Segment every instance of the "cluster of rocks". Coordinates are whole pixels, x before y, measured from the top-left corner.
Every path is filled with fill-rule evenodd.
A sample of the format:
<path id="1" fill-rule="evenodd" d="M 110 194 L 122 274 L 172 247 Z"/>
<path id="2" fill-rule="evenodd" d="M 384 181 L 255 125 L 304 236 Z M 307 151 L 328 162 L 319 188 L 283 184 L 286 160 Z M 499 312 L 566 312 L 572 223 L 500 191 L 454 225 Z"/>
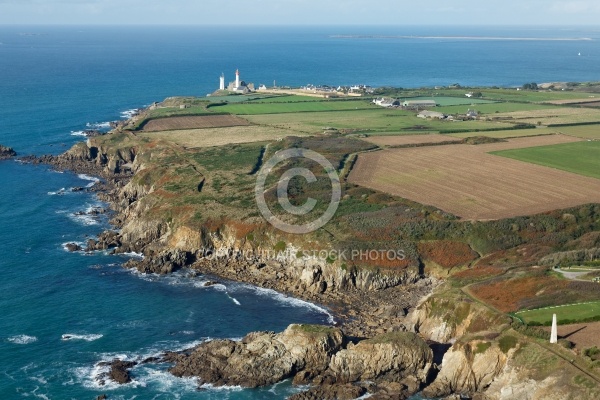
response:
<path id="1" fill-rule="evenodd" d="M 240 341 L 224 340 L 213 340 L 186 351 L 166 354 L 162 357 L 150 361 L 174 363 L 169 371 L 177 377 L 197 377 L 199 385 L 208 384 L 216 386 L 237 386 L 252 388 L 270 385 L 292 377 L 294 385 L 310 385 L 309 389 L 292 397 L 296 400 L 307 399 L 354 399 L 368 392 L 375 393 L 381 398 L 404 399 L 420 390 L 431 377 L 433 354 L 427 344 L 416 334 L 408 332 L 398 332 L 378 336 L 371 339 L 359 340 L 347 336 L 338 328 L 315 325 L 304 325 L 292 324 L 282 333 L 264 332 L 252 332 Z M 116 360 L 106 364 L 111 366 L 108 377 L 119 383 L 128 383 L 131 379 L 128 371 L 135 363 Z"/>
<path id="2" fill-rule="evenodd" d="M 0 145 L 0 160 L 8 159 L 16 156 L 18 154 L 11 148 Z"/>

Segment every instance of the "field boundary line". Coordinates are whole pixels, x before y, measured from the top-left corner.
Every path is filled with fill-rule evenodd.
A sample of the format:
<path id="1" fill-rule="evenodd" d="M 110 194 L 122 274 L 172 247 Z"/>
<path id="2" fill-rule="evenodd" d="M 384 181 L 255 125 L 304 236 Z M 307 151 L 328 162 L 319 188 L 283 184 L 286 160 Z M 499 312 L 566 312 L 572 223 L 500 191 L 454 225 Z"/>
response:
<path id="1" fill-rule="evenodd" d="M 549 309 L 551 309 L 565 307 L 580 305 L 590 304 L 595 303 L 600 303 L 600 300 L 596 300 L 598 301 L 594 301 L 579 303 L 566 304 L 566 305 L 551 306 L 540 308 L 528 310 L 522 310 L 514 313 L 517 314 L 523 313 L 527 312 L 538 311 Z"/>

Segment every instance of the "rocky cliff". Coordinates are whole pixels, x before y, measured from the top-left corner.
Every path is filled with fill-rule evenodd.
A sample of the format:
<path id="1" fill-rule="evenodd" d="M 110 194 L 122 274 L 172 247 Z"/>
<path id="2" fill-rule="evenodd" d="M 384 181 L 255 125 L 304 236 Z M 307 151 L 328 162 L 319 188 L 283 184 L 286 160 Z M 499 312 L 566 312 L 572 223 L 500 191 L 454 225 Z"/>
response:
<path id="1" fill-rule="evenodd" d="M 471 394 L 483 391 L 489 387 L 494 380 L 502 371 L 509 356 L 503 352 L 495 341 L 475 340 L 466 342 L 456 342 L 443 357 L 441 369 L 434 382 L 426 388 L 423 394 L 427 397 L 433 398 L 446 396 L 454 393 L 465 394 Z"/>
<path id="2" fill-rule="evenodd" d="M 249 334 L 239 342 L 228 340 L 217 340 L 205 343 L 184 354 L 166 354 L 166 360 L 176 363 L 170 370 L 175 376 L 198 377 L 201 384 L 208 383 L 216 385 L 239 385 L 245 387 L 255 387 L 269 385 L 291 377 L 295 384 L 318 384 L 316 388 L 311 389 L 296 398 L 342 398 L 371 391 L 396 389 L 399 399 L 417 391 L 425 383 L 432 365 L 432 352 L 424 341 L 414 334 L 406 332 L 381 335 L 355 344 L 338 329 L 312 325 L 290 325 L 284 332 L 277 334 L 270 332 L 257 332 Z"/>

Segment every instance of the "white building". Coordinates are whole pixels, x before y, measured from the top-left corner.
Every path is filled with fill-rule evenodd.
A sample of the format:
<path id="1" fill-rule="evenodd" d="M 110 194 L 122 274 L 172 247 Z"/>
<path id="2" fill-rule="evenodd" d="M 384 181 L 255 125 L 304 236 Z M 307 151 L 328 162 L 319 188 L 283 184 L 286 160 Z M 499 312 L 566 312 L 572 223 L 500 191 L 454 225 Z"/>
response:
<path id="1" fill-rule="evenodd" d="M 246 94 L 255 91 L 253 82 L 248 84 L 240 79 L 240 74 L 239 70 L 236 70 L 236 78 L 234 82 L 230 82 L 226 90 L 230 92 L 242 94 Z M 222 81 L 224 87 L 224 77 Z"/>
<path id="2" fill-rule="evenodd" d="M 219 90 L 225 90 L 225 77 L 223 72 L 220 77 L 220 83 Z"/>

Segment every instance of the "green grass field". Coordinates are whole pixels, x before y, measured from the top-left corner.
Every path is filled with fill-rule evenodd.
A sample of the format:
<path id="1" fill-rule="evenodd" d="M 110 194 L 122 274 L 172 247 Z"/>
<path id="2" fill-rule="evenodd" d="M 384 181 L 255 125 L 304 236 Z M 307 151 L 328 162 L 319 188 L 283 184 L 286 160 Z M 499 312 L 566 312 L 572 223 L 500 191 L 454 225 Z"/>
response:
<path id="1" fill-rule="evenodd" d="M 501 156 L 532 163 L 546 166 L 600 179 L 600 142 L 596 141 L 591 142 L 587 141 L 555 145 L 500 151 L 491 153 Z"/>
<path id="2" fill-rule="evenodd" d="M 557 108 L 557 106 L 536 104 L 501 102 L 480 104 L 475 103 L 467 105 L 457 106 L 448 106 L 436 108 L 436 111 L 450 114 L 465 113 L 470 109 L 476 110 L 485 117 L 493 117 L 495 113 L 502 113 L 519 111 L 523 111 L 545 109 Z"/>
<path id="3" fill-rule="evenodd" d="M 379 107 L 374 107 L 368 109 L 351 110 L 330 112 L 297 113 L 252 115 L 244 116 L 252 123 L 279 127 L 309 133 L 321 133 L 325 127 L 352 130 L 356 132 L 397 132 L 398 134 L 447 131 L 448 130 L 475 130 L 494 129 L 501 130 L 514 126 L 506 123 L 479 121 L 451 121 L 425 120 L 417 117 L 415 112 L 396 109 L 386 109 Z"/>
<path id="4" fill-rule="evenodd" d="M 178 107 L 167 107 L 159 108 L 149 111 L 148 118 L 157 118 L 173 116 L 190 115 L 200 115 L 211 114 L 211 111 L 206 109 L 204 106 L 192 106 L 192 107 L 181 109 Z"/>
<path id="5" fill-rule="evenodd" d="M 373 109 L 375 106 L 366 101 L 340 101 L 330 100 L 328 101 L 313 101 L 285 103 L 281 102 L 268 103 L 264 102 L 254 103 L 238 103 L 212 107 L 211 110 L 218 112 L 222 112 L 240 115 L 274 114 L 289 113 L 322 112 L 331 111 L 338 111 L 364 109 Z"/>
<path id="6" fill-rule="evenodd" d="M 496 131 L 478 132 L 476 136 L 481 136 L 497 138 L 503 139 L 508 138 L 525 137 L 529 136 L 548 135 L 554 134 L 558 133 L 556 129 L 548 128 L 541 128 L 539 129 L 524 129 L 508 130 Z M 474 136 L 473 132 L 468 132 L 464 133 L 447 134 L 450 136 L 458 138 L 465 138 Z"/>
<path id="7" fill-rule="evenodd" d="M 437 104 L 441 107 L 450 106 L 470 105 L 477 104 L 491 104 L 495 102 L 488 100 L 477 99 L 464 97 L 455 97 L 433 96 L 419 96 L 417 97 L 400 97 L 401 100 L 435 100 Z"/>
<path id="8" fill-rule="evenodd" d="M 545 325 L 551 323 L 553 314 L 557 314 L 557 320 L 582 321 L 595 318 L 600 316 L 600 301 L 594 302 L 553 307 L 541 309 L 517 312 L 516 315 L 521 318 L 527 323 L 535 323 Z"/>
<path id="9" fill-rule="evenodd" d="M 595 125 L 587 125 L 564 127 L 555 127 L 554 129 L 563 134 L 582 138 L 587 139 L 600 139 L 600 124 Z"/>

